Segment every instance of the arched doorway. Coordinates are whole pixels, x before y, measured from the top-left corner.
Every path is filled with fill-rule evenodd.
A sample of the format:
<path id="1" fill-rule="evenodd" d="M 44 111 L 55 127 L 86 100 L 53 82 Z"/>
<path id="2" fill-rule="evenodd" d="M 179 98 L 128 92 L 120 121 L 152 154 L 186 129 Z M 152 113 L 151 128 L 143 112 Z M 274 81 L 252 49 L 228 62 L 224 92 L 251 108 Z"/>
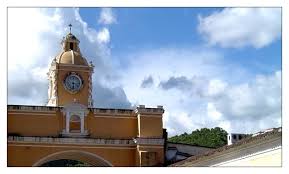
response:
<path id="1" fill-rule="evenodd" d="M 80 161 L 67 159 L 61 159 L 57 160 L 49 161 L 41 165 L 40 167 L 91 167 L 91 165 Z"/>
<path id="2" fill-rule="evenodd" d="M 108 167 L 112 166 L 112 164 L 106 160 L 95 154 L 89 152 L 74 150 L 68 150 L 70 151 L 65 151 L 57 152 L 53 154 L 46 156 L 35 163 L 32 165 L 36 167 L 43 166 L 47 166 L 47 164 L 52 164 L 49 166 L 53 166 L 53 163 L 58 162 L 62 163 L 65 159 L 66 160 L 69 162 L 75 163 L 76 160 L 79 164 L 84 164 L 85 166 L 104 167 Z"/>
<path id="3" fill-rule="evenodd" d="M 70 126 L 69 124 L 70 129 L 70 133 L 80 133 L 81 131 L 81 119 L 80 117 L 76 115 L 72 115 L 70 118 L 70 123 L 69 121 Z"/>

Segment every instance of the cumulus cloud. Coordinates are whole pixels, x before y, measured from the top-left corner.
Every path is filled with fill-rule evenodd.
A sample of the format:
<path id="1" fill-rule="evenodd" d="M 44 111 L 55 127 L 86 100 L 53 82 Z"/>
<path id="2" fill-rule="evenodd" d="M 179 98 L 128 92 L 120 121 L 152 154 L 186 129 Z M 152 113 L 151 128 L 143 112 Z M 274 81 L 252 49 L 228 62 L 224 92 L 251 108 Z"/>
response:
<path id="1" fill-rule="evenodd" d="M 270 44 L 280 38 L 281 34 L 281 8 L 226 8 L 221 11 L 216 12 L 208 16 L 199 16 L 199 23 L 198 30 L 204 37 L 209 44 L 214 45 L 219 45 L 226 48 L 238 48 L 248 46 L 252 46 L 256 48 L 261 48 L 266 46 Z"/>
<path id="2" fill-rule="evenodd" d="M 231 86 L 227 88 L 225 93 L 216 100 L 214 100 L 214 104 L 219 112 L 223 113 L 224 116 L 232 120 L 240 120 L 244 119 L 249 120 L 258 120 L 262 119 L 266 117 L 279 118 L 281 115 L 275 113 L 280 113 L 281 107 L 281 73 L 282 72 L 278 71 L 273 74 L 268 76 L 262 75 L 258 75 L 255 79 L 250 82 L 245 83 Z"/>
<path id="3" fill-rule="evenodd" d="M 154 83 L 152 76 L 150 76 L 146 78 L 142 81 L 141 86 L 141 88 L 147 88 L 151 87 Z"/>
<path id="4" fill-rule="evenodd" d="M 100 16 L 98 21 L 101 25 L 102 24 L 108 25 L 113 24 L 117 22 L 116 16 L 111 8 L 102 8 L 101 11 Z"/>
<path id="5" fill-rule="evenodd" d="M 110 40 L 109 31 L 105 28 L 99 31 L 93 28 L 89 27 L 87 23 L 82 19 L 77 8 L 25 8 L 9 8 L 8 11 L 8 104 L 15 104 L 45 105 L 47 101 L 47 92 L 48 86 L 46 73 L 53 58 L 60 52 L 61 48 L 60 41 L 68 32 L 67 24 L 72 23 L 72 33 L 76 35 L 80 41 L 80 48 L 84 56 L 88 61 L 92 61 L 95 66 L 93 77 L 93 96 L 96 106 L 101 107 L 130 107 L 130 104 L 121 86 L 115 84 L 110 86 L 105 85 L 111 82 L 115 82 L 119 77 L 112 67 L 112 63 L 110 59 L 110 50 L 108 45 Z"/>
<path id="6" fill-rule="evenodd" d="M 281 110 L 281 74 L 279 70 L 275 74 L 263 75 L 258 75 L 252 74 L 245 69 L 236 65 L 228 66 L 221 53 L 209 49 L 194 51 L 194 48 L 185 49 L 171 48 L 153 50 L 147 50 L 129 56 L 129 65 L 123 71 L 123 77 L 130 75 L 130 79 L 121 79 L 129 101 L 136 103 L 143 104 L 155 107 L 157 105 L 164 105 L 165 112 L 164 117 L 164 126 L 168 131 L 170 136 L 186 132 L 205 127 L 214 127 L 219 126 L 230 132 L 252 133 L 267 128 L 280 126 Z M 129 82 L 133 81 L 139 85 L 144 81 L 138 77 L 145 77 L 149 75 L 154 79 L 154 83 L 159 85 L 152 86 L 148 89 L 136 88 L 134 84 Z M 238 77 L 237 81 L 231 77 Z M 165 62 L 173 62 L 168 64 Z"/>

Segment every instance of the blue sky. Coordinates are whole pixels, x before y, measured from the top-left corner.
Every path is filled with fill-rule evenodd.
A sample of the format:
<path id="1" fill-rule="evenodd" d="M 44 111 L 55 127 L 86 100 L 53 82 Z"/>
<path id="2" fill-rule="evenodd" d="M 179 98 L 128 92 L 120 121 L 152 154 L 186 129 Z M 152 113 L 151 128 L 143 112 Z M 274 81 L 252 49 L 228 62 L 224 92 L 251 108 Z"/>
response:
<path id="1" fill-rule="evenodd" d="M 52 59 L 61 51 L 60 42 L 61 38 L 67 34 L 69 22 L 73 25 L 72 32 L 78 37 L 82 54 L 95 65 L 93 80 L 93 91 L 94 107 L 115 108 L 132 108 L 140 104 L 152 107 L 163 104 L 165 111 L 163 118 L 164 126 L 168 131 L 170 136 L 185 132 L 190 132 L 198 128 L 219 126 L 230 132 L 252 133 L 263 129 L 281 126 L 281 9 L 275 8 L 56 8 L 41 9 L 25 8 L 9 8 L 8 13 L 8 104 L 19 104 L 44 105 L 47 100 L 48 81 L 45 77 Z M 17 28 L 20 24 L 25 35 L 19 33 Z M 30 41 L 24 45 L 19 43 L 19 39 Z M 20 49 L 16 52 L 12 50 L 16 47 Z"/>
<path id="2" fill-rule="evenodd" d="M 110 26 L 111 42 L 111 49 L 112 55 L 116 55 L 125 54 L 130 51 L 141 50 L 145 48 L 173 47 L 206 46 L 206 43 L 197 30 L 199 15 L 206 16 L 214 12 L 222 10 L 224 8 L 114 8 L 114 13 L 117 14 L 118 22 Z M 212 48 L 217 49 L 223 53 L 228 62 L 238 63 L 254 73 L 271 73 L 281 68 L 281 40 L 280 38 L 268 46 L 258 49 L 249 46 L 244 48 L 232 49 L 228 48 L 222 49 L 217 45 Z M 100 8 L 80 8 L 80 14 L 85 21 L 92 27 L 97 28 L 104 26 L 96 22 L 96 16 L 100 15 Z"/>

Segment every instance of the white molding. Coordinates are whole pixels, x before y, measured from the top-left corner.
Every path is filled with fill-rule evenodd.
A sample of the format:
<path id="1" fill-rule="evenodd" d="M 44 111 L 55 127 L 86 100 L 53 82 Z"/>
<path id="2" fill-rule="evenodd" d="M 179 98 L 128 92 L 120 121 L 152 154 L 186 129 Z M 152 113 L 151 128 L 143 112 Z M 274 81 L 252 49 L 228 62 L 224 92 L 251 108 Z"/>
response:
<path id="1" fill-rule="evenodd" d="M 141 117 L 150 117 L 157 118 L 161 118 L 164 116 L 157 114 L 148 114 L 150 113 L 146 114 L 141 113 L 140 116 Z"/>
<path id="2" fill-rule="evenodd" d="M 124 139 L 126 140 L 120 139 L 102 139 L 82 138 L 60 138 L 40 137 L 22 137 L 10 136 L 7 139 L 9 144 L 10 143 L 19 143 L 23 144 L 27 143 L 36 144 L 42 143 L 43 144 L 60 144 L 83 145 L 94 145 L 92 146 L 99 145 L 103 145 L 122 146 L 133 146 L 135 147 L 136 145 L 132 139 Z"/>
<path id="3" fill-rule="evenodd" d="M 8 112 L 8 114 L 10 117 L 12 115 L 9 115 L 9 114 L 18 115 L 29 115 L 44 116 L 57 116 L 56 113 L 34 113 L 28 112 L 18 113 L 12 112 Z"/>
<path id="4" fill-rule="evenodd" d="M 38 144 L 40 145 L 36 144 L 38 145 L 30 144 L 26 144 L 22 143 L 24 144 L 8 144 L 8 146 L 20 146 L 24 147 L 22 146 L 37 147 L 55 147 L 66 148 L 70 148 L 70 149 L 75 146 L 77 146 L 77 148 L 88 148 L 93 149 L 97 148 L 112 149 L 136 149 L 136 145 L 110 145 L 112 146 L 107 145 L 103 146 L 105 145 L 95 145 L 87 146 L 83 146 L 83 144 L 75 144 L 67 146 L 63 145 L 44 145 Z M 151 147 L 154 148 L 159 148 L 157 147 Z M 143 146 L 141 147 L 145 147 L 147 146 Z M 152 146 L 148 146 L 146 147 L 150 147 Z"/>
<path id="5" fill-rule="evenodd" d="M 138 150 L 140 148 L 153 148 L 162 149 L 165 147 L 162 145 L 137 145 Z"/>
<path id="6" fill-rule="evenodd" d="M 67 150 L 65 151 L 55 152 L 44 157 L 39 160 L 32 165 L 33 167 L 36 166 L 40 166 L 43 164 L 52 160 L 58 159 L 61 159 L 61 156 L 68 154 L 69 154 L 70 158 L 71 156 L 71 154 L 78 154 L 75 156 L 71 158 L 73 159 L 78 159 L 77 157 L 79 154 L 87 156 L 87 160 L 91 160 L 91 157 L 95 163 L 99 165 L 92 164 L 94 163 L 90 164 L 89 162 L 86 162 L 93 166 L 107 166 L 111 167 L 113 166 L 112 163 L 106 160 L 102 157 L 90 152 L 77 150 Z M 60 158 L 59 157 L 60 155 Z"/>
<path id="7" fill-rule="evenodd" d="M 92 71 L 90 70 L 85 70 L 77 69 L 77 71 L 76 70 L 75 68 L 70 68 L 72 69 L 57 69 L 60 71 L 71 71 L 82 72 L 88 72 L 88 73 Z"/>
<path id="8" fill-rule="evenodd" d="M 97 117 L 102 118 L 110 118 L 125 119 L 137 119 L 137 117 L 128 116 L 124 116 L 112 115 L 94 115 L 94 117 L 99 118 Z"/>
<path id="9" fill-rule="evenodd" d="M 134 142 L 138 145 L 162 145 L 163 147 L 164 143 L 164 139 L 162 138 L 134 138 Z"/>
<path id="10" fill-rule="evenodd" d="M 70 133 L 72 137 L 76 135 L 72 133 L 70 131 L 70 119 L 72 115 L 76 115 L 80 117 L 81 121 L 81 132 L 80 136 L 84 135 L 86 131 L 84 128 L 84 118 L 88 116 L 86 115 L 90 112 L 89 111 L 86 106 L 79 103 L 73 102 L 75 103 L 70 103 L 64 106 L 62 110 L 63 115 L 67 116 L 66 117 L 65 126 L 65 132 L 62 133 L 66 136 L 69 136 Z"/>

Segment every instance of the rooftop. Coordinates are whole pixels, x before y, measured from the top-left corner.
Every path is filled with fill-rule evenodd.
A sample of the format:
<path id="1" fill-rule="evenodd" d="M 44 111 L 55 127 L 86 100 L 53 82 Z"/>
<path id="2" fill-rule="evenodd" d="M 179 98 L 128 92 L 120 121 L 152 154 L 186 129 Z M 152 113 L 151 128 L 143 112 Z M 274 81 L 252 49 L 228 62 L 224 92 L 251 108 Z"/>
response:
<path id="1" fill-rule="evenodd" d="M 226 145 L 222 147 L 215 149 L 209 151 L 199 155 L 193 156 L 182 161 L 173 164 L 170 166 L 185 166 L 202 161 L 203 160 L 209 159 L 211 156 L 215 155 L 219 155 L 224 154 L 229 151 L 234 150 L 240 149 L 246 146 L 247 145 L 257 144 L 261 142 L 264 142 L 273 138 L 281 138 L 282 134 L 282 127 L 278 127 L 280 128 L 272 128 L 271 131 L 261 131 L 261 134 L 259 131 L 259 134 L 255 136 L 250 136 L 243 139 L 231 145 Z"/>

